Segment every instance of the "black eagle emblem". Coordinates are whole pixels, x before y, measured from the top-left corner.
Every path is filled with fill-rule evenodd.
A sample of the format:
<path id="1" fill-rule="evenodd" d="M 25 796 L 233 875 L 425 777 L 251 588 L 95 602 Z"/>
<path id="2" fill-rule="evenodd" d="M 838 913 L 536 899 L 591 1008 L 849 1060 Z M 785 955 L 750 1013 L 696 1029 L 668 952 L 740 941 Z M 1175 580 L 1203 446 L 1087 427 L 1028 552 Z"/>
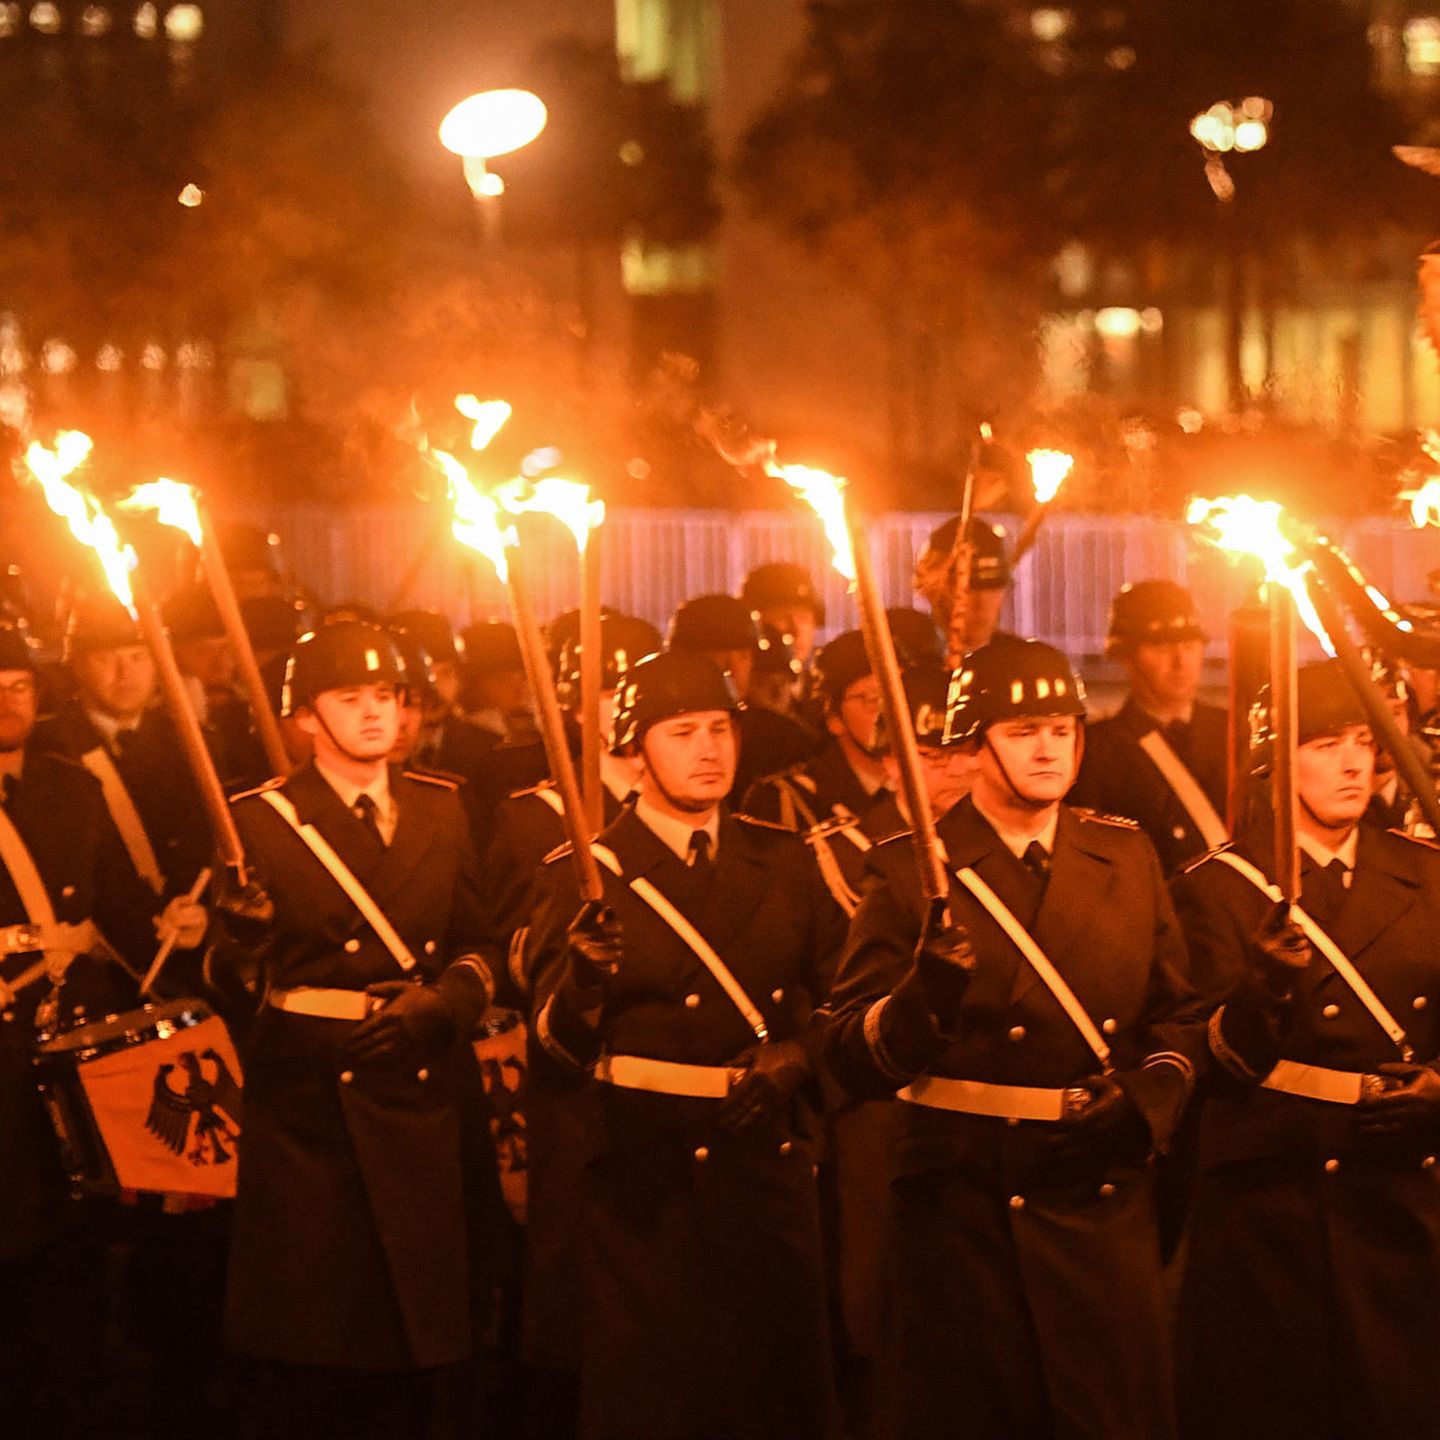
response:
<path id="1" fill-rule="evenodd" d="M 201 1052 L 183 1051 L 175 1062 L 162 1064 L 157 1071 L 145 1128 L 178 1156 L 183 1154 L 195 1166 L 227 1164 L 233 1160 L 241 1127 L 241 1088 L 232 1075 L 224 1058 L 212 1047 Z M 177 1070 L 183 1073 L 184 1087 L 177 1090 L 171 1080 Z"/>

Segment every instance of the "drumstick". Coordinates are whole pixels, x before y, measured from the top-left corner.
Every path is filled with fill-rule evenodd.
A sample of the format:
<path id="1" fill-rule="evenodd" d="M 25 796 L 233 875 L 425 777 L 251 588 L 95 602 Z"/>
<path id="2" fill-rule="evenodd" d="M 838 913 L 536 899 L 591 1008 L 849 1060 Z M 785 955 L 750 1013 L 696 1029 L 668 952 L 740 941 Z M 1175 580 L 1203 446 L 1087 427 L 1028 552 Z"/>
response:
<path id="1" fill-rule="evenodd" d="M 152 993 L 152 988 L 176 944 L 179 936 L 178 928 L 170 927 L 141 983 L 140 994 L 145 997 Z M 197 904 L 212 877 L 212 868 L 207 866 L 200 871 L 185 898 L 188 904 Z"/>

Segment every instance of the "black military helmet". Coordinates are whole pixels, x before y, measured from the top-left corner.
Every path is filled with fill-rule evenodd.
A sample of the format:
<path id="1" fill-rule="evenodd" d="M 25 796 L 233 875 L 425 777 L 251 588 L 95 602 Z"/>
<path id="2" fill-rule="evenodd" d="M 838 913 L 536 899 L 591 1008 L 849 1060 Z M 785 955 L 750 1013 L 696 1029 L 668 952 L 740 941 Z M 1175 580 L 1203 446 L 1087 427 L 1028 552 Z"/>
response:
<path id="1" fill-rule="evenodd" d="M 222 523 L 218 530 L 219 544 L 226 563 L 231 571 L 264 571 L 278 578 L 283 575 L 285 569 L 279 536 L 262 527 L 240 523 Z"/>
<path id="2" fill-rule="evenodd" d="M 506 621 L 492 619 L 485 622 L 467 626 L 461 633 L 464 650 L 464 665 L 467 672 L 474 675 L 490 675 L 525 669 L 517 633 L 513 625 Z"/>
<path id="3" fill-rule="evenodd" d="M 418 638 L 433 663 L 449 662 L 458 663 L 463 657 L 464 641 L 458 642 L 449 618 L 437 611 L 415 609 L 395 613 L 390 616 L 386 626 L 393 631 L 400 630 Z"/>
<path id="4" fill-rule="evenodd" d="M 967 655 L 950 682 L 943 744 L 961 744 L 981 736 L 988 726 L 999 721 L 1027 717 L 1074 716 L 1083 720 L 1085 713 L 1085 689 L 1062 652 L 1043 642 L 1006 636 L 988 643 Z"/>
<path id="5" fill-rule="evenodd" d="M 614 690 L 618 688 L 625 674 L 642 659 L 660 650 L 662 643 L 659 631 L 648 621 L 610 611 L 601 615 L 601 690 Z M 580 708 L 582 648 L 578 635 L 565 640 L 556 667 L 556 689 L 560 704 L 571 711 Z"/>
<path id="6" fill-rule="evenodd" d="M 392 623 L 386 629 L 398 654 L 410 703 L 415 704 L 428 703 L 440 698 L 435 678 L 435 661 L 424 637 L 400 625 Z"/>
<path id="7" fill-rule="evenodd" d="M 7 617 L 0 620 L 0 671 L 26 670 L 38 675 L 38 663 L 32 647 L 27 624 L 21 617 Z"/>
<path id="8" fill-rule="evenodd" d="M 744 580 L 740 598 L 753 613 L 776 607 L 807 607 L 814 616 L 817 624 L 824 626 L 826 617 L 824 600 L 805 566 L 791 562 L 769 562 L 753 568 Z"/>
<path id="9" fill-rule="evenodd" d="M 1340 661 L 1331 659 L 1302 666 L 1297 673 L 1297 725 L 1298 743 L 1303 744 L 1351 726 L 1369 724 L 1369 719 Z M 1253 774 L 1268 773 L 1275 734 L 1270 686 L 1266 684 L 1259 691 L 1249 713 L 1250 745 L 1250 767 Z"/>
<path id="10" fill-rule="evenodd" d="M 676 610 L 670 622 L 667 646 L 673 650 L 698 651 L 750 651 L 758 641 L 757 625 L 745 602 L 727 594 L 707 594 L 684 601 Z"/>
<path id="11" fill-rule="evenodd" d="M 901 669 L 916 668 L 943 662 L 944 656 L 940 634 L 930 616 L 912 607 L 903 606 L 887 609 L 886 613 Z"/>
<path id="12" fill-rule="evenodd" d="M 174 592 L 162 605 L 163 619 L 173 641 L 179 643 L 224 637 L 227 633 L 218 608 L 208 587 L 196 585 L 185 587 Z"/>
<path id="13" fill-rule="evenodd" d="M 1155 579 L 1126 584 L 1113 598 L 1110 609 L 1106 647 L 1106 653 L 1111 656 L 1142 644 L 1205 640 L 1207 636 L 1199 618 L 1193 597 L 1188 589 L 1171 580 Z"/>
<path id="14" fill-rule="evenodd" d="M 671 650 L 645 657 L 628 671 L 615 695 L 610 751 L 617 756 L 632 753 L 652 724 L 681 714 L 718 710 L 735 714 L 744 708 L 736 696 L 729 677 L 705 655 Z"/>
<path id="15" fill-rule="evenodd" d="M 239 602 L 242 622 L 253 646 L 260 651 L 278 651 L 290 648 L 301 633 L 310 628 L 306 623 L 309 613 L 305 602 L 299 598 L 266 594 L 247 598 Z"/>
<path id="16" fill-rule="evenodd" d="M 1011 572 L 1002 529 L 976 516 L 972 516 L 967 527 L 967 536 L 972 547 L 970 588 L 974 590 L 1004 589 L 1009 583 Z M 934 529 L 916 562 L 917 589 L 921 588 L 918 582 L 921 576 L 948 565 L 959 526 L 959 516 L 954 516 Z"/>
<path id="17" fill-rule="evenodd" d="M 68 663 L 83 653 L 137 646 L 143 643 L 137 623 L 126 607 L 115 596 L 108 594 L 86 595 L 75 603 L 67 619 L 64 637 L 62 659 Z"/>
<path id="18" fill-rule="evenodd" d="M 924 748 L 941 748 L 945 742 L 948 694 L 952 672 L 941 663 L 932 664 L 904 670 L 902 680 L 906 702 L 917 744 Z M 882 713 L 876 732 L 876 749 L 888 749 L 891 745 L 887 716 Z"/>
<path id="19" fill-rule="evenodd" d="M 309 705 L 325 691 L 371 684 L 404 685 L 405 679 L 403 664 L 391 636 L 381 628 L 364 622 L 352 621 L 326 625 L 298 640 L 287 663 L 280 713 L 286 718 Z"/>
<path id="20" fill-rule="evenodd" d="M 850 686 L 872 673 L 871 663 L 860 630 L 851 630 L 839 634 L 823 646 L 816 654 L 814 665 L 817 685 L 832 707 L 838 707 Z"/>
<path id="21" fill-rule="evenodd" d="M 763 623 L 760 627 L 760 637 L 755 648 L 755 674 L 782 675 L 793 681 L 799 679 L 803 668 L 796 657 L 792 638 L 773 625 Z"/>

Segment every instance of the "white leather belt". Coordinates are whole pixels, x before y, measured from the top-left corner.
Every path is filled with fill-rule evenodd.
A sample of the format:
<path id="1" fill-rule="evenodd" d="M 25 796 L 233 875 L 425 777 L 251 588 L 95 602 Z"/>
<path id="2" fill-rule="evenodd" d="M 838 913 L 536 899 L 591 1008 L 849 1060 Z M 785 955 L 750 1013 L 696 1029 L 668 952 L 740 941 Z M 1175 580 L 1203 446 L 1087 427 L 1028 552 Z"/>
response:
<path id="1" fill-rule="evenodd" d="M 267 996 L 267 1002 L 271 1007 L 290 1013 L 319 1018 L 355 1021 L 364 1020 L 384 1006 L 384 999 L 361 991 L 315 987 L 298 987 L 291 989 L 271 990 Z"/>
<path id="2" fill-rule="evenodd" d="M 1017 1120 L 1059 1121 L 1064 1113 L 1064 1089 L 1005 1085 L 973 1080 L 922 1076 L 897 1092 L 897 1098 L 910 1103 L 948 1111 Z"/>
<path id="3" fill-rule="evenodd" d="M 85 954 L 98 945 L 98 932 L 92 921 L 85 921 L 78 924 L 55 922 L 28 923 L 0 927 L 0 953 L 5 955 L 38 951 L 68 954 Z"/>
<path id="4" fill-rule="evenodd" d="M 727 1096 L 734 1080 L 741 1072 L 733 1067 L 693 1065 L 625 1055 L 603 1056 L 594 1067 L 595 1078 L 613 1086 L 676 1096 L 723 1099 Z"/>
<path id="5" fill-rule="evenodd" d="M 1354 1105 L 1360 1102 L 1368 1076 L 1356 1072 L 1340 1071 L 1281 1059 L 1260 1083 L 1263 1088 L 1309 1099 L 1336 1104 Z"/>

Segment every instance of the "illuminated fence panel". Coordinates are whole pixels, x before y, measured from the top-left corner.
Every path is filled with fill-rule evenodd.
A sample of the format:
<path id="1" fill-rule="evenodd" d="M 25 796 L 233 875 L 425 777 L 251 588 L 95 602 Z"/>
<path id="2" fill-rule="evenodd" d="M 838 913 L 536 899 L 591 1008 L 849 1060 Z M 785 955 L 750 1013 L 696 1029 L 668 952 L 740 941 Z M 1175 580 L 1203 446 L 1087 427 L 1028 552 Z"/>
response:
<path id="1" fill-rule="evenodd" d="M 1247 576 L 1210 548 L 1194 545 L 1183 525 L 1147 517 L 1060 515 L 1048 519 L 1033 550 L 1022 559 L 1001 623 L 1021 634 L 1043 636 L 1078 657 L 1102 653 L 1109 600 L 1125 581 L 1166 577 L 1191 585 L 1211 635 L 1211 654 L 1223 653 L 1224 615 L 1247 594 Z M 737 593 L 748 569 L 771 559 L 805 563 L 824 590 L 829 634 L 855 625 L 858 619 L 844 580 L 833 571 L 818 525 L 807 515 L 785 512 L 614 509 L 601 533 L 605 602 L 663 625 L 682 598 L 712 591 Z M 504 596 L 485 562 L 460 551 L 428 510 L 399 505 L 363 507 L 341 512 L 310 506 L 288 506 L 233 517 L 267 525 L 281 536 L 287 561 L 298 578 L 326 601 L 361 600 L 381 608 L 423 606 L 443 609 L 459 622 L 505 612 Z M 1375 585 L 1396 601 L 1414 600 L 1425 594 L 1425 575 L 1440 565 L 1440 530 L 1416 530 L 1399 520 L 1367 519 L 1334 530 Z M 910 604 L 914 558 L 944 514 L 895 512 L 873 517 L 865 529 L 888 605 Z M 539 518 L 528 520 L 527 545 L 540 614 L 551 616 L 577 604 L 578 588 L 573 541 L 557 524 Z M 1015 521 L 995 516 L 1014 535 Z"/>

